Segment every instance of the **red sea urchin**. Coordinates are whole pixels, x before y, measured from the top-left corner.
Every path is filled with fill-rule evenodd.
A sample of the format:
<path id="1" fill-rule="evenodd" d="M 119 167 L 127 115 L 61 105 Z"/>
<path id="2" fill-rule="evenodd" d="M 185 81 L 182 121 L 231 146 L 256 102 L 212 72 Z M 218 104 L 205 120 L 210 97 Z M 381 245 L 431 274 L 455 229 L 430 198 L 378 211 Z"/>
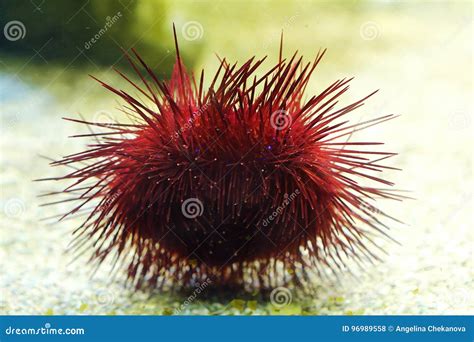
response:
<path id="1" fill-rule="evenodd" d="M 63 192 L 81 194 L 73 199 L 80 203 L 62 217 L 82 212 L 88 203 L 94 205 L 84 222 L 75 232 L 73 247 L 77 250 L 92 245 L 95 251 L 90 260 L 100 264 L 110 255 L 113 263 L 124 263 L 128 270 L 128 279 L 137 287 L 181 287 L 209 279 L 218 287 L 268 288 L 278 278 L 303 284 L 309 272 L 342 267 L 347 259 L 371 261 L 378 256 L 372 250 L 378 246 L 372 240 L 373 234 L 383 234 L 386 227 L 379 219 L 386 215 L 369 204 L 376 198 L 401 198 L 388 190 L 359 184 L 356 179 L 364 179 L 385 185 L 393 184 L 370 174 L 388 168 L 377 163 L 395 154 L 363 150 L 359 145 L 370 146 L 379 143 L 346 141 L 353 132 L 393 118 L 391 114 L 368 121 L 351 124 L 342 119 L 373 94 L 342 108 L 336 108 L 338 97 L 347 91 L 350 79 L 337 80 L 318 95 L 304 102 L 303 94 L 311 75 L 325 53 L 321 51 L 312 63 L 304 64 L 297 54 L 287 61 L 280 56 L 279 63 L 260 77 L 254 76 L 264 59 L 256 61 L 252 58 L 239 67 L 222 61 L 208 88 L 204 90 L 204 71 L 198 80 L 186 71 L 180 57 L 175 33 L 177 58 L 170 82 L 160 81 L 136 52 L 134 58 L 127 57 L 143 85 L 138 84 L 119 72 L 138 93 L 137 97 L 99 81 L 102 85 L 125 101 L 124 110 L 131 119 L 131 123 L 103 123 L 69 119 L 104 131 L 80 136 L 93 136 L 97 141 L 88 150 L 65 157 L 52 165 L 73 165 L 76 170 L 56 179 L 73 181 Z"/>

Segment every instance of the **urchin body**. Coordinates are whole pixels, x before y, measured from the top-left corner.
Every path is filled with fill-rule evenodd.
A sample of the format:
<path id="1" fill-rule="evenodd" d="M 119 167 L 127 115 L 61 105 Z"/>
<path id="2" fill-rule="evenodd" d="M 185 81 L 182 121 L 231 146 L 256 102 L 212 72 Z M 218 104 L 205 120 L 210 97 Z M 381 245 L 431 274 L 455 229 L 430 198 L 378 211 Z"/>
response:
<path id="1" fill-rule="evenodd" d="M 88 241 L 96 248 L 92 259 L 101 262 L 111 255 L 127 264 L 129 278 L 138 287 L 143 285 L 180 287 L 208 279 L 218 286 L 237 285 L 261 288 L 269 285 L 268 275 L 289 275 L 299 282 L 302 270 L 340 267 L 346 258 L 371 260 L 376 257 L 366 245 L 371 234 L 384 228 L 370 203 L 375 197 L 398 198 L 387 190 L 361 185 L 355 180 L 359 177 L 387 185 L 392 183 L 370 174 L 387 168 L 377 162 L 394 154 L 361 149 L 378 143 L 345 141 L 353 131 L 390 119 L 392 115 L 350 125 L 343 117 L 363 104 L 365 98 L 349 105 L 337 108 L 337 100 L 348 88 L 349 80 L 338 80 L 319 95 L 303 100 L 303 94 L 311 75 L 324 53 L 319 53 L 313 63 L 304 64 L 295 55 L 288 61 L 282 61 L 258 79 L 254 74 L 263 61 L 250 60 L 239 67 L 223 62 L 206 91 L 203 72 L 198 82 L 186 72 L 179 55 L 170 82 L 159 81 L 145 63 L 135 55 L 147 73 L 147 78 L 131 63 L 143 82 L 141 86 L 125 77 L 144 100 L 140 101 L 126 92 L 101 83 L 124 100 L 133 123 L 98 123 L 75 120 L 108 131 L 93 134 L 100 141 L 89 150 L 66 157 L 54 164 L 63 165 L 84 162 L 91 163 L 61 178 L 77 181 L 65 191 L 82 188 L 81 203 L 68 214 L 74 214 L 91 200 L 98 203 L 75 234 L 78 247 Z M 92 180 L 94 184 L 83 187 L 83 183 Z"/>

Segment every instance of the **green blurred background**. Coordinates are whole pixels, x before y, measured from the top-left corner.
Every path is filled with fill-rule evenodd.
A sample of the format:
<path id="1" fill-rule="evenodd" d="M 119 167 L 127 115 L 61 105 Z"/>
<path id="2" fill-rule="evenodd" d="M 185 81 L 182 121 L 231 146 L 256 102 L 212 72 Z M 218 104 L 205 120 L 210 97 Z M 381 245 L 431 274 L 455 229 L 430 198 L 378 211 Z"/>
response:
<path id="1" fill-rule="evenodd" d="M 117 314 L 124 313 L 171 314 L 184 300 L 179 296 L 139 293 L 124 289 L 122 276 L 110 279 L 106 267 L 89 278 L 90 270 L 83 259 L 70 264 L 72 257 L 66 253 L 71 230 L 80 223 L 76 219 L 53 226 L 40 219 L 64 212 L 66 207 L 39 207 L 38 192 L 59 189 L 52 184 L 31 183 L 31 179 L 62 174 L 64 170 L 51 169 L 40 155 L 55 158 L 81 150 L 88 141 L 65 138 L 70 135 L 87 132 L 84 127 L 60 120 L 65 116 L 107 121 L 122 118 L 116 98 L 87 76 L 91 74 L 119 88 L 131 90 L 113 71 L 112 66 L 132 74 L 120 50 L 135 47 L 160 77 L 168 77 L 175 57 L 171 26 L 175 23 L 180 47 L 188 69 L 199 72 L 204 67 L 208 76 L 218 68 L 218 56 L 241 62 L 253 56 L 270 56 L 261 73 L 277 60 L 280 32 L 284 31 L 284 54 L 289 55 L 298 50 L 310 61 L 321 47 L 329 50 L 308 87 L 308 96 L 316 93 L 338 78 L 356 76 L 351 91 L 343 100 L 353 101 L 375 89 L 382 89 L 365 107 L 352 115 L 355 122 L 384 114 L 401 113 L 400 119 L 354 135 L 363 139 L 387 141 L 386 149 L 401 153 L 393 162 L 404 171 L 387 173 L 399 188 L 412 190 L 417 201 L 384 204 L 384 208 L 410 225 L 394 228 L 392 234 L 402 245 L 381 243 L 387 252 L 383 262 L 369 269 L 356 280 L 343 273 L 339 283 L 321 283 L 320 290 L 303 299 L 294 298 L 286 307 L 276 307 L 259 293 L 248 299 L 236 294 L 223 298 L 198 298 L 181 313 L 186 314 L 473 314 L 473 293 L 472 150 L 472 3 L 468 1 L 231 1 L 218 0 L 182 1 L 95 0 L 85 1 L 33 0 L 1 0 L 0 4 L 0 132 L 0 261 L 1 314 Z"/>

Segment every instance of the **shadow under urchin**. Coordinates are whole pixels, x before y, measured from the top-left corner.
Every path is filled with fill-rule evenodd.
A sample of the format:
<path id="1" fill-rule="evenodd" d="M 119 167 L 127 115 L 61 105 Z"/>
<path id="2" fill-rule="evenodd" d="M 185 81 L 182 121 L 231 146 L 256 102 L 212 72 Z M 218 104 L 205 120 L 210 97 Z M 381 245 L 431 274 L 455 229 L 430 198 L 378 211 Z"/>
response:
<path id="1" fill-rule="evenodd" d="M 204 70 L 197 79 L 182 65 L 175 32 L 176 62 L 170 81 L 161 81 L 134 50 L 134 57 L 126 56 L 140 83 L 119 72 L 135 94 L 99 81 L 101 85 L 118 96 L 123 102 L 122 111 L 128 114 L 130 122 L 92 122 L 81 119 L 66 119 L 89 126 L 91 133 L 77 136 L 94 138 L 86 151 L 73 154 L 51 164 L 55 166 L 72 166 L 75 170 L 54 180 L 72 181 L 61 193 L 73 194 L 78 204 L 61 219 L 87 211 L 84 221 L 75 231 L 71 249 L 77 253 L 93 249 L 90 262 L 99 265 L 106 260 L 121 269 L 125 268 L 130 282 L 135 288 L 181 289 L 208 282 L 216 289 L 263 290 L 289 283 L 302 287 L 312 282 L 311 274 L 337 273 L 350 259 L 360 264 L 378 259 L 378 246 L 373 238 L 386 234 L 387 227 L 381 219 L 388 216 L 373 205 L 377 198 L 402 199 L 393 190 L 384 188 L 394 185 L 379 175 L 385 169 L 394 169 L 379 162 L 396 154 L 366 149 L 380 143 L 349 140 L 351 133 L 396 117 L 387 115 L 363 122 L 351 123 L 346 117 L 375 92 L 351 104 L 338 106 L 338 98 L 348 90 L 351 79 L 339 79 L 317 95 L 304 99 L 305 88 L 326 50 L 320 51 L 313 62 L 305 63 L 296 53 L 287 60 L 282 58 L 281 46 L 279 61 L 273 68 L 257 76 L 257 71 L 265 59 L 252 58 L 240 66 L 221 60 L 218 70 L 205 87 Z"/>

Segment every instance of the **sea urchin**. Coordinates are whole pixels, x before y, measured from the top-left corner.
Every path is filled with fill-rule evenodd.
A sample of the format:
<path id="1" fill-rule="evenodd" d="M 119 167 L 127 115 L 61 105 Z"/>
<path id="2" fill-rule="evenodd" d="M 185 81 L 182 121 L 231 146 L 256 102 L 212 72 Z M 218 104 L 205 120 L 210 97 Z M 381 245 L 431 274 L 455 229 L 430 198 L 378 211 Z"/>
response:
<path id="1" fill-rule="evenodd" d="M 319 94 L 304 100 L 303 94 L 312 74 L 326 51 L 320 51 L 312 63 L 305 64 L 296 53 L 288 60 L 283 60 L 281 49 L 279 63 L 259 77 L 255 75 L 264 60 L 251 59 L 240 66 L 228 64 L 224 58 L 208 87 L 204 87 L 204 71 L 198 79 L 186 71 L 180 57 L 175 33 L 177 57 L 170 81 L 161 81 L 134 50 L 134 57 L 127 57 L 142 85 L 119 73 L 134 89 L 136 96 L 98 81 L 124 101 L 123 111 L 129 115 L 131 123 L 110 122 L 106 123 L 70 119 L 101 131 L 79 136 L 92 136 L 96 140 L 88 150 L 67 156 L 51 164 L 75 166 L 74 171 L 56 179 L 73 181 L 63 192 L 78 195 L 72 199 L 80 203 L 62 217 L 80 213 L 93 204 L 83 223 L 74 233 L 74 249 L 94 247 L 92 260 L 100 264 L 109 256 L 114 264 L 125 264 L 129 279 L 135 286 L 180 287 L 211 279 L 215 285 L 260 288 L 269 287 L 273 279 L 292 279 L 301 285 L 309 270 L 341 268 L 348 259 L 373 261 L 376 256 L 373 234 L 384 234 L 385 226 L 379 218 L 387 216 L 371 204 L 375 198 L 399 199 L 398 195 L 388 190 L 361 184 L 358 179 L 391 186 L 390 182 L 372 175 L 387 168 L 378 162 L 395 154 L 363 150 L 379 143 L 347 141 L 353 132 L 394 118 L 390 115 L 352 124 L 345 120 L 346 115 L 362 105 L 370 95 L 346 106 L 337 107 L 339 97 L 348 90 L 351 79 L 338 80 Z"/>

